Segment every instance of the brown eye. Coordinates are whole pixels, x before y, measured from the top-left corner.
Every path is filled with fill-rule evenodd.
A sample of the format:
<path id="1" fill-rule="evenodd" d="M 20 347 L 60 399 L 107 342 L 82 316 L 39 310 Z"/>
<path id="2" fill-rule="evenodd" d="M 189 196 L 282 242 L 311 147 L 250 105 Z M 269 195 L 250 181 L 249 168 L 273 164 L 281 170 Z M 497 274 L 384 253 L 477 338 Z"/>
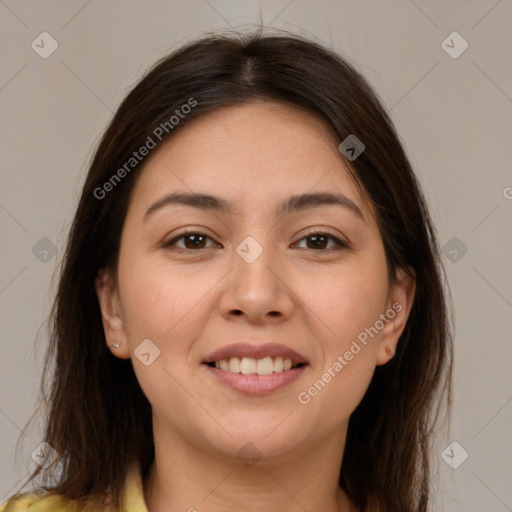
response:
<path id="1" fill-rule="evenodd" d="M 341 241 L 336 237 L 327 233 L 319 232 L 314 232 L 307 235 L 300 240 L 299 243 L 303 241 L 303 240 L 307 240 L 305 249 L 325 251 L 333 250 L 337 250 L 349 248 L 347 244 Z M 335 243 L 329 247 L 328 246 L 329 240 Z"/>
<path id="2" fill-rule="evenodd" d="M 189 250 L 202 249 L 209 248 L 205 245 L 207 240 L 213 240 L 203 233 L 197 232 L 188 231 L 180 234 L 168 242 L 164 243 L 164 247 L 176 247 L 180 249 Z M 183 239 L 183 245 L 179 245 L 177 244 Z"/>

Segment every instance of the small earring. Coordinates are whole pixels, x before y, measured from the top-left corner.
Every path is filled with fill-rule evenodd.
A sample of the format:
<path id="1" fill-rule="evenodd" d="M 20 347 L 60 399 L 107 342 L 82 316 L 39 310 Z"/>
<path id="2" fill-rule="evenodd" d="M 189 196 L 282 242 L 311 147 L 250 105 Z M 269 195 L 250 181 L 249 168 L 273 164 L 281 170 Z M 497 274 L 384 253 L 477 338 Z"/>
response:
<path id="1" fill-rule="evenodd" d="M 118 342 L 114 342 L 111 346 L 115 348 L 119 348 L 120 347 L 120 343 Z"/>
<path id="2" fill-rule="evenodd" d="M 385 349 L 388 356 L 393 357 L 395 354 L 394 350 L 391 347 L 387 346 L 386 349 Z"/>

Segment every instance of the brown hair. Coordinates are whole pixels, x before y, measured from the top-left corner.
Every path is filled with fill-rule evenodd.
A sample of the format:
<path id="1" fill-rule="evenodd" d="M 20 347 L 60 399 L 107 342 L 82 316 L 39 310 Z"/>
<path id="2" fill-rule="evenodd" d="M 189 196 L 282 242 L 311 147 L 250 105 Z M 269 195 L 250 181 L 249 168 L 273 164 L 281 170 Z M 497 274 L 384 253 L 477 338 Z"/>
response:
<path id="1" fill-rule="evenodd" d="M 122 229 L 132 189 L 143 165 L 126 170 L 126 162 L 157 128 L 167 121 L 168 136 L 192 119 L 216 108 L 258 100 L 279 100 L 321 117 L 340 141 L 354 133 L 367 146 L 361 156 L 347 164 L 376 209 L 391 278 L 399 267 L 407 270 L 416 280 L 415 301 L 394 358 L 386 365 L 377 367 L 367 392 L 350 419 L 339 483 L 361 511 L 426 512 L 429 500 L 431 440 L 445 398 L 448 412 L 451 405 L 452 343 L 449 303 L 436 235 L 421 191 L 392 123 L 370 86 L 342 57 L 322 45 L 291 34 L 265 35 L 260 31 L 250 35 L 208 35 L 183 46 L 156 64 L 124 99 L 103 136 L 93 158 L 69 236 L 50 324 L 51 334 L 40 388 L 49 411 L 44 439 L 60 454 L 59 462 L 45 470 L 57 484 L 40 488 L 73 500 L 111 497 L 117 507 L 128 466 L 135 458 L 140 460 L 145 476 L 154 458 L 151 406 L 139 386 L 130 360 L 119 360 L 107 349 L 95 287 L 95 278 L 100 268 L 116 269 Z M 192 100 L 197 102 L 172 130 L 168 122 L 178 109 Z M 44 383 L 51 362 L 56 362 L 49 396 L 45 394 Z M 100 199 L 98 190 L 111 180 L 112 188 Z M 124 164 L 126 172 L 114 183 L 112 177 Z M 39 466 L 26 481 L 33 480 L 42 470 Z"/>

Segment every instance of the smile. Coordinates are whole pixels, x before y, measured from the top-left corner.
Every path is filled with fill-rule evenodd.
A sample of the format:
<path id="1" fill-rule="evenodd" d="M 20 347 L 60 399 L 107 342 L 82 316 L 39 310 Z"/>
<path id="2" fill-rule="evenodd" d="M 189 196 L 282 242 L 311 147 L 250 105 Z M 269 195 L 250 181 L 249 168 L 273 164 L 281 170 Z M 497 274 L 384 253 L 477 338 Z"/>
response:
<path id="1" fill-rule="evenodd" d="M 223 359 L 208 363 L 209 366 L 231 373 L 247 375 L 260 375 L 258 376 L 270 375 L 274 373 L 279 373 L 302 366 L 300 363 L 293 363 L 291 359 L 287 358 L 266 356 L 258 359 L 250 357 L 232 357 L 229 359 Z"/>

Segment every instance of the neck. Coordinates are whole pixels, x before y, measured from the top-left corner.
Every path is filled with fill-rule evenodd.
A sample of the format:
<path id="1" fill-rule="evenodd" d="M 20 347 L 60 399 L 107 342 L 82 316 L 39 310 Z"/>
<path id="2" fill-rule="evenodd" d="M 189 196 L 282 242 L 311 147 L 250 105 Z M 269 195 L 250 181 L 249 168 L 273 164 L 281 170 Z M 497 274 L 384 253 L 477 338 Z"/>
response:
<path id="1" fill-rule="evenodd" d="M 167 433 L 164 439 L 155 428 L 155 460 L 143 483 L 144 497 L 148 512 L 198 512 L 206 509 L 210 512 L 223 512 L 242 509 L 246 512 L 281 512 L 285 510 L 291 512 L 318 511 L 357 512 L 338 483 L 340 464 L 343 455 L 344 441 L 340 444 L 338 440 L 324 440 L 306 450 L 297 449 L 290 453 L 261 458 L 252 465 L 245 465 L 238 459 L 218 453 L 210 453 L 203 447 L 196 447 L 174 438 Z"/>

